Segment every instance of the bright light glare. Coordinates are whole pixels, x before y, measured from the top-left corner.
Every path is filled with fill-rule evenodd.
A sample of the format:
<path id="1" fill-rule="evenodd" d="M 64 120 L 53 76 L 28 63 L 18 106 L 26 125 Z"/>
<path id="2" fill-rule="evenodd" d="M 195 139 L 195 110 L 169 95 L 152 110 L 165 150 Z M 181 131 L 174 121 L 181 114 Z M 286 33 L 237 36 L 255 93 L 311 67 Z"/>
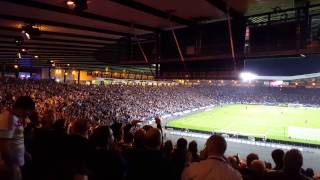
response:
<path id="1" fill-rule="evenodd" d="M 257 78 L 257 75 L 254 74 L 249 72 L 243 72 L 241 73 L 240 74 L 240 78 L 245 81 L 251 81 Z"/>
<path id="2" fill-rule="evenodd" d="M 70 0 L 65 3 L 70 6 L 76 4 L 72 1 Z"/>
<path id="3" fill-rule="evenodd" d="M 25 33 L 25 36 L 28 37 L 26 38 L 30 40 L 31 38 L 29 33 Z"/>

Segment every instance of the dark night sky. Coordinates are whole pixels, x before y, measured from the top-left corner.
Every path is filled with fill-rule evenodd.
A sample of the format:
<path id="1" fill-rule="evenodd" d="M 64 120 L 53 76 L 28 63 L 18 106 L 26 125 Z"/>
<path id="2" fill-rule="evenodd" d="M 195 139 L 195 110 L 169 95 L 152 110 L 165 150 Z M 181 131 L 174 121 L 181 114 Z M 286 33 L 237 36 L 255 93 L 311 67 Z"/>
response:
<path id="1" fill-rule="evenodd" d="M 245 61 L 245 71 L 253 72 L 254 73 L 261 76 L 288 76 L 306 74 L 315 73 L 320 72 L 320 55 L 306 55 L 306 57 L 289 57 L 273 58 L 253 59 L 249 59 Z"/>

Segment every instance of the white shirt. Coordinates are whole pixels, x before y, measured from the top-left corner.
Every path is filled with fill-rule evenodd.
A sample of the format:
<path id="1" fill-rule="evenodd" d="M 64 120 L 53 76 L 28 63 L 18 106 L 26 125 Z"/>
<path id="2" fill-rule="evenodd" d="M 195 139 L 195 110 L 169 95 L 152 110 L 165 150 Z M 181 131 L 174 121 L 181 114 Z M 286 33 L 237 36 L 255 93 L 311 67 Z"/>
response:
<path id="1" fill-rule="evenodd" d="M 216 156 L 209 156 L 208 159 L 198 162 L 193 163 L 183 171 L 182 175 L 181 180 L 242 180 L 242 178 L 239 172 L 230 166 L 223 158 Z"/>
<path id="2" fill-rule="evenodd" d="M 5 110 L 0 115 L 0 141 L 6 141 L 6 146 L 8 147 L 2 147 L 1 146 L 0 151 L 5 151 L 9 154 L 7 154 L 11 160 L 15 163 L 20 166 L 24 166 L 24 155 L 25 151 L 24 140 L 24 132 L 23 121 L 18 117 L 10 113 L 9 111 Z"/>

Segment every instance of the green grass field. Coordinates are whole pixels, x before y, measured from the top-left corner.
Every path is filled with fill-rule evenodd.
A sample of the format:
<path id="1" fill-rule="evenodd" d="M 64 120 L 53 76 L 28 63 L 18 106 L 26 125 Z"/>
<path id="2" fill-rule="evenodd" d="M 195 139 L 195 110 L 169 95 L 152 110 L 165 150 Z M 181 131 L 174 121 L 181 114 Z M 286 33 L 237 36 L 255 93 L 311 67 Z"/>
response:
<path id="1" fill-rule="evenodd" d="M 236 104 L 234 105 L 227 105 L 207 111 L 185 116 L 181 118 L 171 121 L 167 125 L 168 127 L 183 128 L 196 130 L 221 132 L 228 133 L 237 133 L 243 135 L 258 137 L 266 137 L 270 139 L 292 141 L 316 144 L 320 144 L 320 108 L 289 107 L 270 106 L 262 105 L 242 105 Z M 292 131 L 291 127 L 299 129 Z M 289 126 L 291 130 L 288 132 Z"/>

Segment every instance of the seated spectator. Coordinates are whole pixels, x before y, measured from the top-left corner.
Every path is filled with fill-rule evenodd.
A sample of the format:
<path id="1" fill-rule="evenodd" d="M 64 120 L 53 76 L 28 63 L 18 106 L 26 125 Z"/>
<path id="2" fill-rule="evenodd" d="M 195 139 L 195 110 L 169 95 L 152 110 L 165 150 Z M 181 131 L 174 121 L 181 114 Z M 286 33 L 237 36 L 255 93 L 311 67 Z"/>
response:
<path id="1" fill-rule="evenodd" d="M 287 151 L 284 156 L 284 164 L 283 170 L 276 171 L 272 172 L 272 171 L 267 173 L 265 177 L 265 179 L 280 180 L 312 180 L 301 173 L 301 168 L 303 164 L 303 159 L 302 155 L 300 151 L 296 149 L 292 149 L 288 151 Z"/>
<path id="2" fill-rule="evenodd" d="M 90 164 L 90 168 L 91 172 L 89 178 L 91 180 L 106 180 L 104 179 L 119 180 L 124 179 L 126 172 L 126 164 L 124 159 L 119 152 L 114 151 L 112 147 L 113 147 L 114 140 L 113 136 L 112 131 L 108 126 L 101 126 L 95 129 L 89 139 L 91 145 L 94 149 L 91 154 Z"/>
<path id="3" fill-rule="evenodd" d="M 274 151 L 273 149 L 271 156 L 272 154 L 272 158 L 274 161 L 275 165 L 274 170 L 281 170 L 283 167 L 283 163 L 284 151 L 280 149 L 275 149 Z"/>
<path id="4" fill-rule="evenodd" d="M 208 158 L 202 161 L 193 163 L 188 167 L 184 171 L 182 175 L 182 180 L 218 180 L 223 178 L 225 180 L 242 180 L 240 173 L 229 165 L 229 164 L 224 157 L 225 152 L 227 147 L 227 143 L 223 137 L 218 135 L 213 135 L 207 140 L 206 145 L 204 152 Z"/>

